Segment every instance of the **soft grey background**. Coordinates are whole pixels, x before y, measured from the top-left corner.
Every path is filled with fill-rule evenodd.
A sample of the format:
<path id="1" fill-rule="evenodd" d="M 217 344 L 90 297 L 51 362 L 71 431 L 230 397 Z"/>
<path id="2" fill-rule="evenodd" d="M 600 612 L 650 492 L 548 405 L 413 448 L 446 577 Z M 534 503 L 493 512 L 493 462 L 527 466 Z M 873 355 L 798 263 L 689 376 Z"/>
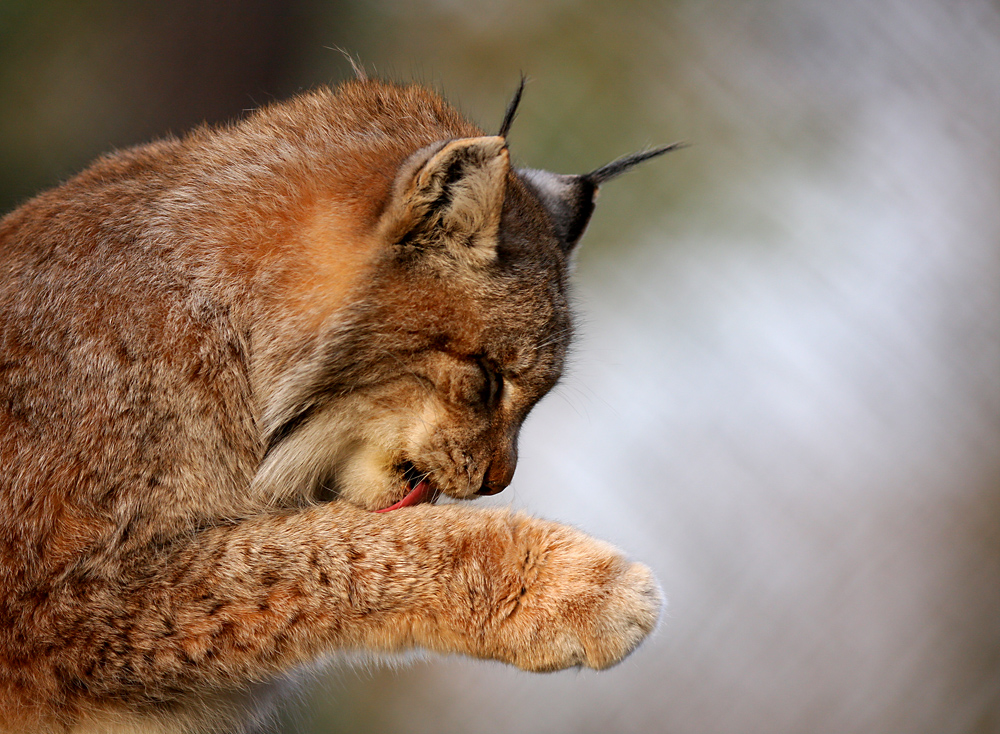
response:
<path id="1" fill-rule="evenodd" d="M 141 8 L 123 3 L 0 0 L 0 201 L 4 209 L 78 169 L 101 150 L 185 129 L 350 73 L 336 45 L 358 55 L 372 73 L 432 83 L 487 129 L 495 128 L 522 69 L 531 79 L 510 142 L 520 164 L 581 172 L 642 146 L 684 139 L 693 145 L 607 186 L 577 263 L 580 337 L 566 381 L 531 415 L 522 438 L 522 460 L 512 488 L 492 501 L 571 523 L 612 541 L 655 568 L 671 604 L 656 637 L 613 671 L 531 676 L 488 663 L 441 658 L 394 667 L 336 667 L 323 673 L 282 721 L 285 732 L 998 732 L 1000 721 L 1000 9 L 986 0 L 590 2 L 166 2 Z"/>

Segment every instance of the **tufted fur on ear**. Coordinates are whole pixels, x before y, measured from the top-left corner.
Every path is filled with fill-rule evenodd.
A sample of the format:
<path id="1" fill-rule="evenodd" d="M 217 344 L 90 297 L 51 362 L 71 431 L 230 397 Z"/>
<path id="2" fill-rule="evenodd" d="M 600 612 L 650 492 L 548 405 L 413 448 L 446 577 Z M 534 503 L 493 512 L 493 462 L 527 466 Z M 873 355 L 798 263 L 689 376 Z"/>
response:
<path id="1" fill-rule="evenodd" d="M 385 239 L 397 247 L 444 250 L 461 259 L 483 264 L 493 260 L 510 165 L 506 142 L 502 136 L 485 136 L 437 142 L 416 152 L 401 167 L 380 225 Z"/>
<path id="2" fill-rule="evenodd" d="M 518 169 L 517 174 L 533 189 L 548 213 L 556 235 L 564 251 L 568 254 L 576 247 L 592 215 L 599 186 L 649 159 L 685 146 L 681 142 L 624 156 L 589 173 L 581 175 L 563 175 L 535 169 Z"/>

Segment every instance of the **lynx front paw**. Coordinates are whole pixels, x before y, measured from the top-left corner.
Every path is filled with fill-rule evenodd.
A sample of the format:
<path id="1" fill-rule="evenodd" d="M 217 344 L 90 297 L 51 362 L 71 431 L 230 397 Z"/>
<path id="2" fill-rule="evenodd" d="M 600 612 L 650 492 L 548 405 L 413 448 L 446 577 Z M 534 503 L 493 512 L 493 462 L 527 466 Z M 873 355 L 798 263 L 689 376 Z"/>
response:
<path id="1" fill-rule="evenodd" d="M 526 670 L 549 671 L 579 665 L 600 669 L 610 667 L 623 659 L 655 628 L 663 603 L 658 585 L 649 567 L 629 561 L 615 548 L 568 527 L 534 520 L 520 528 L 518 546 L 523 550 L 522 583 L 500 628 L 501 645 L 508 649 L 510 662 Z"/>

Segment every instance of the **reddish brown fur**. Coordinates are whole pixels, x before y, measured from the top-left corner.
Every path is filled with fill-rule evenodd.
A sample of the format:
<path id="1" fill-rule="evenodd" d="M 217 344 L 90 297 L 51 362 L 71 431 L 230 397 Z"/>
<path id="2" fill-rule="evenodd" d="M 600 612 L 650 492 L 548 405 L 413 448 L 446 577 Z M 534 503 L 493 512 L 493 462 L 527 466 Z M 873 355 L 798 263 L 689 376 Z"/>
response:
<path id="1" fill-rule="evenodd" d="M 238 727 L 254 688 L 332 650 L 389 652 L 418 647 L 506 661 L 531 671 L 615 664 L 653 628 L 660 598 L 649 569 L 627 561 L 614 549 L 569 528 L 501 510 L 425 505 L 375 515 L 406 492 L 402 468 L 412 463 L 441 492 L 461 499 L 510 482 L 521 420 L 558 377 L 569 338 L 565 259 L 544 208 L 509 165 L 504 141 L 487 137 L 426 89 L 359 80 L 264 109 L 237 124 L 108 155 L 60 187 L 40 195 L 0 222 L 0 731 L 196 731 Z"/>

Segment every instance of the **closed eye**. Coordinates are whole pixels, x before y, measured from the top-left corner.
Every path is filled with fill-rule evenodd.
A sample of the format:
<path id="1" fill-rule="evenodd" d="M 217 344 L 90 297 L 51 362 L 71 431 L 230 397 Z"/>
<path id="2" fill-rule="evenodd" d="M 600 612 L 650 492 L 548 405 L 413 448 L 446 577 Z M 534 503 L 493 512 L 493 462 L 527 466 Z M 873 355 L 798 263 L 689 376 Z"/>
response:
<path id="1" fill-rule="evenodd" d="M 502 374 L 487 364 L 484 360 L 480 360 L 480 366 L 486 379 L 485 385 L 482 397 L 482 403 L 488 407 L 492 407 L 500 398 L 503 388 L 504 383 Z"/>

